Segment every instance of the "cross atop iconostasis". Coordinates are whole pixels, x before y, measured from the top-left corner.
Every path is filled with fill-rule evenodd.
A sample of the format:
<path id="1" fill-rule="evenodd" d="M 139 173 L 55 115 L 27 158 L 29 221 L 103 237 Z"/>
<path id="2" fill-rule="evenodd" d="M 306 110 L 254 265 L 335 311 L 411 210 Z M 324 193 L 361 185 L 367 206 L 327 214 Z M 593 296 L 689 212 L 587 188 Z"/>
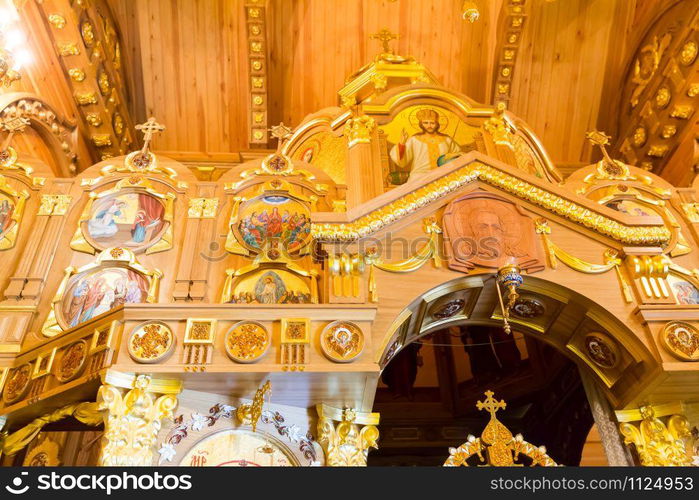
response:
<path id="1" fill-rule="evenodd" d="M 144 134 L 144 142 L 141 154 L 145 155 L 149 151 L 150 145 L 152 141 L 155 134 L 162 132 L 167 128 L 163 125 L 158 123 L 154 117 L 150 117 L 145 123 L 136 125 L 135 128 L 140 131 Z"/>
<path id="2" fill-rule="evenodd" d="M 399 39 L 400 35 L 392 32 L 386 28 L 382 28 L 381 30 L 376 33 L 371 34 L 369 37 L 370 39 L 379 41 L 382 45 L 383 53 L 389 54 L 393 54 L 394 52 L 390 45 L 391 41 Z"/>

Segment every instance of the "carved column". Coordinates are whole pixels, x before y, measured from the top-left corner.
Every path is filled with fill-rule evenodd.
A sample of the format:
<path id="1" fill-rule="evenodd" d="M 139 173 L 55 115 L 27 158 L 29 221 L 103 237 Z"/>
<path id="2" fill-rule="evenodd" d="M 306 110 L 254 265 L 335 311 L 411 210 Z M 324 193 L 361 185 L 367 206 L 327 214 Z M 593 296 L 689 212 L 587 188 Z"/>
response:
<path id="1" fill-rule="evenodd" d="M 633 466 L 634 464 L 629 450 L 624 445 L 623 439 L 618 428 L 618 424 L 613 411 L 603 392 L 592 378 L 587 372 L 580 370 L 580 374 L 583 385 L 598 432 L 608 461 L 608 465 L 613 466 Z"/>
<path id="2" fill-rule="evenodd" d="M 151 380 L 150 375 L 129 375 L 108 371 L 104 379 L 104 384 L 100 389 L 98 395 L 99 408 L 103 413 L 105 428 L 99 464 L 103 466 L 152 466 L 156 441 L 163 419 L 172 418 L 172 413 L 177 405 L 177 395 L 181 390 L 181 382 L 174 380 Z"/>
<path id="3" fill-rule="evenodd" d="M 340 410 L 323 404 L 316 406 L 319 417 L 317 428 L 318 434 L 317 438 L 325 452 L 327 466 L 367 466 L 368 448 L 378 448 L 377 442 L 379 432 L 376 426 L 379 422 L 379 413 L 362 413 L 349 409 Z"/>
<path id="4" fill-rule="evenodd" d="M 372 143 L 377 138 L 378 130 L 374 119 L 365 115 L 359 115 L 348 120 L 345 126 L 344 133 L 348 143 L 347 180 L 348 188 L 346 198 L 346 207 L 350 209 L 383 193 L 383 182 L 381 168 L 373 154 Z"/>
<path id="5" fill-rule="evenodd" d="M 692 464 L 692 454 L 689 444 L 691 433 L 688 420 L 683 414 L 683 408 L 681 403 L 674 403 L 655 406 L 642 406 L 637 410 L 616 411 L 617 419 L 621 422 L 619 427 L 627 445 L 634 445 L 642 466 L 686 466 Z"/>

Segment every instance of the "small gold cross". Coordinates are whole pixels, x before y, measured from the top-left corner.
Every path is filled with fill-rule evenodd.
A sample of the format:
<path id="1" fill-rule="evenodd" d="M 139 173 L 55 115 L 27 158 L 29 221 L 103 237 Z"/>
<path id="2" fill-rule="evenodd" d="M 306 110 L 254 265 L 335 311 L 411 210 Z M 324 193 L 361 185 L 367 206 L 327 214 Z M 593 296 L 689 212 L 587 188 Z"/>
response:
<path id="1" fill-rule="evenodd" d="M 393 53 L 392 49 L 390 48 L 389 44 L 392 40 L 396 40 L 401 36 L 393 33 L 386 28 L 383 28 L 378 32 L 370 35 L 370 39 L 375 39 L 381 42 L 383 49 L 383 53 Z"/>
<path id="2" fill-rule="evenodd" d="M 493 398 L 494 392 L 489 390 L 485 392 L 486 400 L 477 402 L 477 407 L 480 411 L 484 409 L 491 414 L 491 418 L 495 418 L 495 415 L 498 410 L 506 408 L 506 402 L 503 400 L 498 401 Z"/>
<path id="3" fill-rule="evenodd" d="M 135 126 L 136 129 L 140 131 L 144 134 L 144 144 L 141 152 L 144 154 L 148 152 L 150 143 L 152 140 L 154 135 L 165 130 L 165 126 L 158 123 L 154 117 L 150 117 L 147 122 Z"/>
<path id="4" fill-rule="evenodd" d="M 283 141 L 292 135 L 292 129 L 284 124 L 285 123 L 281 122 L 277 125 L 275 125 L 270 128 L 271 136 L 278 139 L 277 151 L 280 151 Z"/>
<path id="5" fill-rule="evenodd" d="M 591 143 L 591 144 L 599 146 L 604 157 L 606 161 L 613 163 L 613 161 L 609 155 L 606 146 L 610 144 L 611 137 L 603 132 L 596 130 L 594 130 L 586 133 L 586 137 Z"/>
<path id="6" fill-rule="evenodd" d="M 0 122 L 0 128 L 1 128 L 9 133 L 2 146 L 2 151 L 6 151 L 11 144 L 12 139 L 15 133 L 22 132 L 26 126 L 30 126 L 30 120 L 27 118 L 18 116 L 16 117 L 6 118 Z"/>

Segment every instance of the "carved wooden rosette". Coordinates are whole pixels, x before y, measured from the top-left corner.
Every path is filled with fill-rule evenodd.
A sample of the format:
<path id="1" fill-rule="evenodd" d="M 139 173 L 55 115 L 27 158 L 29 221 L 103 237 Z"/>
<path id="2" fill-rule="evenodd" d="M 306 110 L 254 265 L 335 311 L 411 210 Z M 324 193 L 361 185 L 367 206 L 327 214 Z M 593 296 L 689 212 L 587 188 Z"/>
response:
<path id="1" fill-rule="evenodd" d="M 341 410 L 320 403 L 316 408 L 319 416 L 317 427 L 318 439 L 326 454 L 326 466 L 367 466 L 368 448 L 378 448 L 377 441 L 379 436 L 379 432 L 376 426 L 379 422 L 379 413 L 360 413 L 350 409 Z"/>
<path id="2" fill-rule="evenodd" d="M 121 389 L 107 383 L 100 388 L 98 395 L 99 408 L 103 412 L 105 428 L 100 459 L 100 466 L 150 466 L 153 462 L 156 440 L 164 418 L 172 418 L 173 411 L 177 405 L 176 393 L 179 392 L 179 387 L 173 393 L 156 396 L 151 390 L 151 377 L 146 375 L 138 375 L 133 382 L 132 388 L 124 394 Z"/>

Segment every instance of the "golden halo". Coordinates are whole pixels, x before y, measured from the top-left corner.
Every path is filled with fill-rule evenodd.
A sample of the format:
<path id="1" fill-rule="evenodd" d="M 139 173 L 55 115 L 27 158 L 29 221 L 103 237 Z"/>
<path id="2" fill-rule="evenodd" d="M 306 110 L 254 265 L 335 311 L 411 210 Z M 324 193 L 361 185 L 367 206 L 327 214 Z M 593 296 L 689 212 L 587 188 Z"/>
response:
<path id="1" fill-rule="evenodd" d="M 419 121 L 416 114 L 425 109 L 433 110 L 437 113 L 439 117 L 438 119 L 440 127 L 440 131 L 444 133 L 449 125 L 449 120 L 445 113 L 442 109 L 432 106 L 417 106 L 411 110 L 408 116 L 408 120 L 411 126 L 412 127 L 417 130 L 420 130 Z"/>

